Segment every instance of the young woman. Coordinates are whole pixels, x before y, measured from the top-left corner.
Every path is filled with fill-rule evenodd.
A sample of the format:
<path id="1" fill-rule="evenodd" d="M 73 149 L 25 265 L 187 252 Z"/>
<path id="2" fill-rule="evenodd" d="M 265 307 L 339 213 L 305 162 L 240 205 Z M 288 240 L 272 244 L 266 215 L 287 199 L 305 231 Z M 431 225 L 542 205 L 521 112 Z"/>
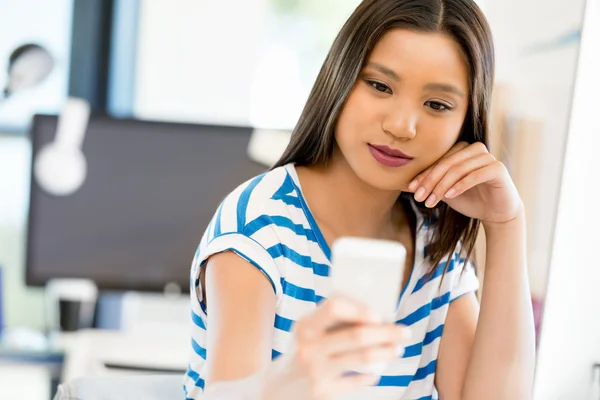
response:
<path id="1" fill-rule="evenodd" d="M 488 23 L 473 0 L 364 0 L 345 24 L 328 54 L 285 154 L 272 170 L 238 187 L 220 205 L 198 248 L 191 270 L 192 352 L 185 384 L 186 398 L 331 399 L 344 395 L 367 399 L 525 399 L 531 396 L 534 361 L 534 330 L 526 268 L 523 205 L 506 168 L 487 151 L 487 126 L 494 71 L 494 52 Z M 371 311 L 329 292 L 330 246 L 341 235 L 397 240 L 409 250 L 396 324 L 382 323 Z M 487 236 L 486 277 L 480 309 L 475 293 L 479 286 L 470 258 L 480 224 Z M 346 373 L 362 364 L 388 360 L 389 366 L 381 377 Z"/>

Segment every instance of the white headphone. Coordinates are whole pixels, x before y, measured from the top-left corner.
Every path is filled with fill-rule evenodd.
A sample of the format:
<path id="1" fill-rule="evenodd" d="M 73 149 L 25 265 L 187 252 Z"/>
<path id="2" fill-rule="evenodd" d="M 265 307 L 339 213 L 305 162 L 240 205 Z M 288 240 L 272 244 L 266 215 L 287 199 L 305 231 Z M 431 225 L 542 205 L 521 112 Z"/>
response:
<path id="1" fill-rule="evenodd" d="M 72 194 L 80 188 L 86 178 L 87 168 L 86 160 L 81 148 L 86 133 L 90 112 L 90 106 L 85 100 L 77 98 L 68 98 L 59 117 L 55 140 L 42 147 L 38 152 L 34 166 L 34 175 L 42 189 L 55 196 L 67 196 Z"/>

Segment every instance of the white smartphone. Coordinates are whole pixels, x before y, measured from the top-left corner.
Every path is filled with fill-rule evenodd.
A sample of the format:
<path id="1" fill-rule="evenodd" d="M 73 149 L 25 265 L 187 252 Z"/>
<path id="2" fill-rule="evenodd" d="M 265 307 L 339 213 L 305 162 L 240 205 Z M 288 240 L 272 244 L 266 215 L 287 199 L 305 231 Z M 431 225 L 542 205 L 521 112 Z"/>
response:
<path id="1" fill-rule="evenodd" d="M 332 295 L 341 295 L 371 308 L 379 314 L 384 321 L 394 323 L 401 290 L 406 254 L 406 249 L 401 243 L 392 241 L 352 237 L 341 237 L 332 244 L 332 266 L 330 275 L 332 282 Z M 386 362 L 367 366 L 356 372 L 380 375 L 387 366 Z"/>

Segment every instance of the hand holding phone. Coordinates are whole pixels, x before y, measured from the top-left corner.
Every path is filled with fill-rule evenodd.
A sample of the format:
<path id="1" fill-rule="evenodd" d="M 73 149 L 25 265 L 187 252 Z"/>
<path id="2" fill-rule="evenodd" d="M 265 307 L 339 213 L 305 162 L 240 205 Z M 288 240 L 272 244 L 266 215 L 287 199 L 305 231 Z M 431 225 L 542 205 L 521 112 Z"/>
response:
<path id="1" fill-rule="evenodd" d="M 363 369 L 366 360 L 375 363 L 382 362 L 384 366 L 398 357 L 397 352 L 398 346 L 404 346 L 411 334 L 406 327 L 393 323 L 383 323 L 379 314 L 371 308 L 342 296 L 333 295 L 318 305 L 314 311 L 306 315 L 294 324 L 293 333 L 293 344 L 290 351 L 271 363 L 266 375 L 262 400 L 312 400 L 327 398 L 336 398 L 341 395 L 359 393 L 366 386 L 376 385 L 382 374 Z"/>
<path id="2" fill-rule="evenodd" d="M 401 289 L 406 251 L 401 243 L 359 238 L 340 238 L 332 245 L 332 292 L 328 299 L 320 303 L 314 311 L 304 316 L 294 325 L 292 350 L 275 361 L 267 375 L 265 399 L 298 399 L 329 398 L 348 393 L 355 393 L 363 387 L 376 384 L 389 362 L 398 358 L 397 346 L 405 346 L 410 337 L 409 329 L 395 323 L 395 316 Z M 365 366 L 365 360 L 371 361 Z"/>
<path id="3" fill-rule="evenodd" d="M 331 274 L 333 295 L 340 295 L 367 307 L 379 315 L 383 322 L 394 323 L 400 296 L 406 256 L 406 248 L 399 242 L 353 237 L 342 237 L 334 242 L 332 249 L 332 267 Z M 387 363 L 377 363 L 357 372 L 380 375 L 386 367 Z"/>

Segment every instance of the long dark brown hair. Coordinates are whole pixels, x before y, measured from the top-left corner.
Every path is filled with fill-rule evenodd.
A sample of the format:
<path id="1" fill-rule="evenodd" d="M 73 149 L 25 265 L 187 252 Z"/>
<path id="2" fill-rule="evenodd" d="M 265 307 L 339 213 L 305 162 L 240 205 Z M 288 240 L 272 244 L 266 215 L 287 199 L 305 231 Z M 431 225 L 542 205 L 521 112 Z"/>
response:
<path id="1" fill-rule="evenodd" d="M 459 139 L 468 143 L 481 142 L 488 146 L 488 116 L 494 78 L 494 50 L 490 28 L 482 12 L 473 0 L 364 0 L 345 23 L 334 42 L 320 71 L 286 150 L 274 168 L 291 162 L 301 165 L 324 164 L 332 157 L 335 143 L 334 130 L 339 116 L 370 53 L 379 39 L 390 29 L 401 28 L 421 32 L 441 33 L 452 37 L 459 45 L 469 71 L 469 105 Z M 480 222 L 457 212 L 441 201 L 435 209 L 428 209 L 421 203 L 416 204 L 432 225 L 434 233 L 427 250 L 428 257 L 432 264 L 431 274 L 444 257 L 452 258 L 457 247 L 461 242 L 463 257 L 470 259 L 476 240 Z M 403 193 L 400 200 L 407 200 L 411 194 Z"/>

